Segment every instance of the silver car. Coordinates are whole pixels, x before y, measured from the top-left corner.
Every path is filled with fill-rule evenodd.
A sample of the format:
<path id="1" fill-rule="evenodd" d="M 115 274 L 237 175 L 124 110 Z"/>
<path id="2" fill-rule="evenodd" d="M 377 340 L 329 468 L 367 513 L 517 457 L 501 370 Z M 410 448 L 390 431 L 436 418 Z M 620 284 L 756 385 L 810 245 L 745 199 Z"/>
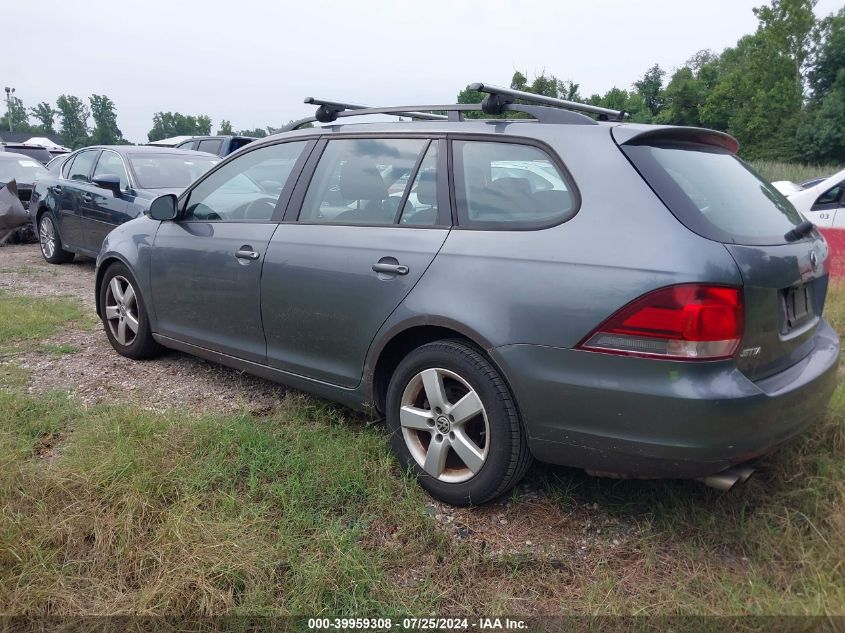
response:
<path id="1" fill-rule="evenodd" d="M 452 504 L 480 504 L 511 489 L 535 459 L 615 476 L 700 478 L 724 489 L 748 475 L 750 462 L 821 418 L 835 386 L 839 338 L 822 317 L 828 281 L 826 242 L 779 193 L 736 157 L 737 142 L 729 135 L 704 129 L 627 124 L 620 113 L 578 114 L 574 103 L 515 104 L 513 91 L 483 87 L 491 94 L 484 104 L 354 110 L 326 101 L 315 119 L 325 122 L 352 115 L 411 113 L 415 120 L 293 129 L 253 143 L 223 161 L 180 194 L 154 200 L 148 213 L 110 232 L 98 256 L 96 279 L 97 307 L 110 343 L 122 355 L 140 360 L 167 348 L 188 352 L 358 408 L 369 407 L 384 414 L 397 458 L 433 496 Z M 462 119 L 465 110 L 497 114 L 519 111 L 534 118 Z"/>

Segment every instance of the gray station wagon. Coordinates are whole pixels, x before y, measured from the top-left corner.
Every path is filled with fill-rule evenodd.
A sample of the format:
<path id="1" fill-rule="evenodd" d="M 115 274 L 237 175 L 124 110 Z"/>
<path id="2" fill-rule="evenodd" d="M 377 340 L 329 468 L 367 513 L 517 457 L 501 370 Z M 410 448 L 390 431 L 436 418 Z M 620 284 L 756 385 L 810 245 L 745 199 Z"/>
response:
<path id="1" fill-rule="evenodd" d="M 318 114 L 249 146 L 217 165 L 181 194 L 157 197 L 147 214 L 110 232 L 99 253 L 96 277 L 96 305 L 111 344 L 123 356 L 146 359 L 165 347 L 188 352 L 358 408 L 371 407 L 384 414 L 397 458 L 433 496 L 453 504 L 480 504 L 517 484 L 533 458 L 612 476 L 699 478 L 724 490 L 748 475 L 750 462 L 822 418 L 836 381 L 840 341 L 822 316 L 828 281 L 828 248 L 823 238 L 776 190 L 736 157 L 736 139 L 712 130 L 627 124 L 622 113 L 480 84 L 474 87 L 489 94 L 483 104 L 369 108 L 313 99 Z M 338 125 L 338 118 L 374 114 L 404 115 L 407 121 Z M 296 129 L 312 120 L 327 126 Z M 480 110 L 492 118 L 469 119 Z M 500 118 L 514 111 L 526 118 Z"/>

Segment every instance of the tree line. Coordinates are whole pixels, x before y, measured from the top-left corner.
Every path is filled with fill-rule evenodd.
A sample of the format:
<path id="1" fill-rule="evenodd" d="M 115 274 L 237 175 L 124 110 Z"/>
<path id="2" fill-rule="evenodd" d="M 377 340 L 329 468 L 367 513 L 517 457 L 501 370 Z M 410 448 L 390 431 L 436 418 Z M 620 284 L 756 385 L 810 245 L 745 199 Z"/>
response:
<path id="1" fill-rule="evenodd" d="M 34 136 L 40 134 L 59 135 L 64 145 L 74 149 L 93 144 L 128 144 L 117 125 L 116 107 L 113 101 L 104 95 L 92 94 L 87 103 L 74 95 L 62 95 L 57 98 L 55 107 L 46 101 L 38 103 L 35 107 L 27 108 L 19 97 L 12 97 L 8 100 L 6 113 L 0 120 L 0 129 L 21 132 L 31 132 Z M 36 120 L 36 124 L 31 124 L 30 117 Z M 93 126 L 89 125 L 89 119 L 93 119 Z M 56 128 L 57 119 L 59 124 L 58 132 Z"/>
<path id="2" fill-rule="evenodd" d="M 514 89 L 626 111 L 633 122 L 709 127 L 730 133 L 740 141 L 740 154 L 747 159 L 766 159 L 828 164 L 845 162 L 845 7 L 825 18 L 818 20 L 813 11 L 815 0 L 773 0 L 771 4 L 753 9 L 758 21 L 757 30 L 718 54 L 709 50 L 699 51 L 670 75 L 658 65 L 651 66 L 629 89 L 614 87 L 602 95 L 594 94 L 584 99 L 579 93 L 579 84 L 542 73 L 529 82 L 525 74 L 515 71 L 510 85 Z M 479 103 L 485 95 L 467 88 L 458 94 L 458 103 Z"/>
<path id="3" fill-rule="evenodd" d="M 0 117 L 0 130 L 12 130 L 18 132 L 31 132 L 33 136 L 49 134 L 58 136 L 64 145 L 73 149 L 96 144 L 112 145 L 117 144 L 129 144 L 118 127 L 115 103 L 108 96 L 92 94 L 87 103 L 74 95 L 61 95 L 56 101 L 55 107 L 47 101 L 39 103 L 34 107 L 27 108 L 19 97 L 12 97 L 8 100 L 6 114 Z M 156 112 L 153 117 L 153 126 L 148 135 L 148 141 L 154 141 L 179 135 L 206 136 L 211 134 L 212 120 L 206 115 L 184 115 L 178 112 Z M 239 130 L 235 131 L 229 120 L 222 120 L 217 135 L 240 135 L 256 137 L 264 137 L 276 130 L 271 127 Z"/>

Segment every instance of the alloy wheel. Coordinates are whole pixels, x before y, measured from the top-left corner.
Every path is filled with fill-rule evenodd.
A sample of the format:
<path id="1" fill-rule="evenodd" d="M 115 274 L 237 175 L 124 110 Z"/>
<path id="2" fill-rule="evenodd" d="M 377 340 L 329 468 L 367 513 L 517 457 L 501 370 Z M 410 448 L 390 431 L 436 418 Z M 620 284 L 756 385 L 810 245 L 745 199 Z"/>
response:
<path id="1" fill-rule="evenodd" d="M 412 457 L 425 472 L 436 479 L 448 483 L 459 483 L 470 479 L 480 471 L 486 460 L 489 449 L 489 425 L 486 412 L 479 396 L 469 383 L 455 372 L 441 368 L 429 368 L 418 373 L 408 383 L 402 395 L 400 407 L 400 424 L 405 443 Z"/>
<path id="2" fill-rule="evenodd" d="M 134 342 L 139 329 L 138 307 L 137 296 L 130 282 L 122 276 L 117 275 L 111 279 L 107 287 L 104 308 L 107 324 L 114 339 L 121 345 L 128 346 Z"/>
<path id="3" fill-rule="evenodd" d="M 47 214 L 40 220 L 39 231 L 39 240 L 43 255 L 48 259 L 54 256 L 56 248 L 55 230 L 51 219 Z"/>

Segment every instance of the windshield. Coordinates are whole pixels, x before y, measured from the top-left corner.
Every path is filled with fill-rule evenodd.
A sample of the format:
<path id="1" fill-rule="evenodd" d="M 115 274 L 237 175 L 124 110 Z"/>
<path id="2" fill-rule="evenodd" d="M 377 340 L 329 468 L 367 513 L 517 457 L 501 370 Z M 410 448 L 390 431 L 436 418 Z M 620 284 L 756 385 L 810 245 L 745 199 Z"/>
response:
<path id="1" fill-rule="evenodd" d="M 735 156 L 727 151 L 709 146 L 685 144 L 668 144 L 659 146 L 641 145 L 623 146 L 623 150 L 657 194 L 676 217 L 690 229 L 707 238 L 728 243 L 759 245 L 785 243 L 784 235 L 804 220 L 795 208 L 782 194 Z"/>
<path id="2" fill-rule="evenodd" d="M 168 154 L 129 154 L 128 158 L 137 180 L 138 186 L 145 189 L 185 188 L 209 169 L 218 163 L 219 159 L 211 156 Z"/>
<path id="3" fill-rule="evenodd" d="M 23 157 L 12 159 L 5 157 L 0 160 L 0 183 L 4 184 L 12 180 L 21 183 L 31 184 L 40 178 L 48 175 L 47 170 L 39 163 L 32 159 Z"/>

